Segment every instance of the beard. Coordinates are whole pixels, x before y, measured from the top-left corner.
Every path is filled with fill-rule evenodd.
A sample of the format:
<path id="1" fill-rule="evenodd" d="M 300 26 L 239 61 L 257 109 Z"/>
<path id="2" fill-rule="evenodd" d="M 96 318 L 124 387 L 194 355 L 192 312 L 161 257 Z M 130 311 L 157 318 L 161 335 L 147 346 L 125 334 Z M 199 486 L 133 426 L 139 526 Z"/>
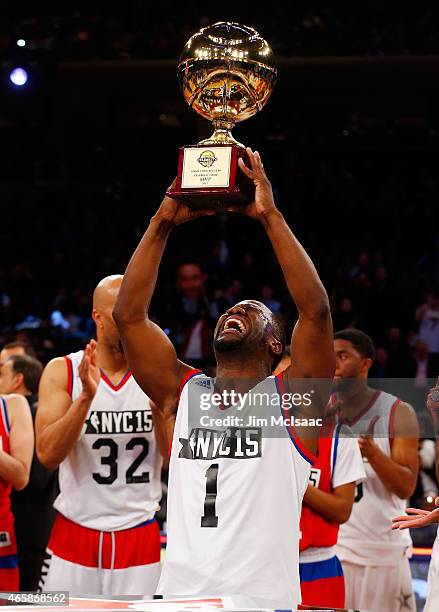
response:
<path id="1" fill-rule="evenodd" d="M 333 391 L 338 392 L 348 391 L 349 389 L 353 389 L 356 385 L 358 383 L 358 379 L 355 377 L 345 377 L 347 378 L 342 378 L 334 382 L 333 383 Z"/>
<path id="2" fill-rule="evenodd" d="M 236 338 L 238 339 L 231 340 L 219 339 L 215 339 L 213 345 L 215 351 L 222 353 L 230 352 L 235 350 L 241 347 L 245 338 Z"/>

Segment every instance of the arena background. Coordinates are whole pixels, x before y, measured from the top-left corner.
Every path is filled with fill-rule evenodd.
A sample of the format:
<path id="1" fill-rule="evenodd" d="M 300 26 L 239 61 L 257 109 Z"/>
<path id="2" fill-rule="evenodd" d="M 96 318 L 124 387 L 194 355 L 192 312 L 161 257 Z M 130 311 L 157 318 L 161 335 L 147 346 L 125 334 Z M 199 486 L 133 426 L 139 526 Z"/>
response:
<path id="1" fill-rule="evenodd" d="M 372 335 L 379 352 L 373 375 L 380 378 L 415 377 L 417 356 L 426 348 L 418 343 L 419 306 L 434 302 L 439 290 L 438 172 L 439 162 L 439 8 L 404 6 L 393 2 L 337 3 L 337 7 L 322 1 L 242 7 L 237 4 L 235 12 L 218 11 L 212 3 L 166 5 L 130 0 L 110 6 L 102 2 L 36 3 L 4 0 L 0 9 L 0 206 L 0 344 L 16 339 L 30 340 L 42 362 L 80 347 L 92 334 L 90 295 L 101 276 L 124 271 L 129 256 L 176 172 L 178 146 L 195 143 L 210 132 L 210 126 L 186 106 L 177 86 L 176 63 L 185 41 L 200 27 L 220 19 L 239 21 L 255 27 L 273 46 L 278 63 L 278 84 L 264 112 L 235 128 L 235 137 L 261 152 L 281 210 L 312 257 L 330 295 L 335 330 L 354 325 Z M 172 237 L 164 260 L 153 310 L 155 317 L 183 352 L 186 333 L 199 320 L 209 331 L 214 315 L 242 297 L 260 298 L 282 314 L 290 327 L 295 316 L 264 231 L 253 222 L 236 216 L 220 215 L 184 227 Z M 198 290 L 201 306 L 189 317 L 182 317 L 182 292 L 177 290 L 178 265 L 197 261 L 206 277 Z M 414 571 L 421 595 L 428 556 L 417 558 Z M 27 71 L 28 83 L 19 87 L 10 81 L 11 71 L 19 66 Z M 413 534 L 419 546 L 429 548 L 433 535 L 424 531 Z M 205 349 L 193 363 L 210 367 L 212 354 Z M 425 491 L 420 484 L 416 501 L 422 501 Z"/>

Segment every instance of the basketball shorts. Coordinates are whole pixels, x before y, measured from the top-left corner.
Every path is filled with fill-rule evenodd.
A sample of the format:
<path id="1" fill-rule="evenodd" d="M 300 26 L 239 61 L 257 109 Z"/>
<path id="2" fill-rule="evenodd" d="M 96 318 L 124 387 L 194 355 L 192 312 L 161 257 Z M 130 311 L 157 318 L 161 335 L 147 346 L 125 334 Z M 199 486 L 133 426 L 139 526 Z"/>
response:
<path id="1" fill-rule="evenodd" d="M 302 563 L 300 563 L 299 568 L 302 598 L 302 603 L 301 608 L 305 609 L 309 606 L 336 608 L 344 608 L 345 604 L 345 589 L 343 573 L 341 564 L 338 558 L 335 556 L 327 560 Z"/>
<path id="2" fill-rule="evenodd" d="M 416 612 L 416 605 L 413 592 L 411 572 L 408 558 L 404 556 L 392 566 L 385 566 L 359 565 L 343 561 L 343 569 L 346 587 L 346 607 L 364 609 L 373 612 L 399 612 L 403 610 L 407 612 Z"/>
<path id="3" fill-rule="evenodd" d="M 424 609 L 424 612 L 437 612 L 439 609 L 439 540 L 437 535 L 434 543 L 429 567 L 428 578 L 428 590 L 427 598 Z"/>
<path id="4" fill-rule="evenodd" d="M 57 590 L 69 590 L 71 595 L 154 595 L 160 574 L 160 534 L 157 521 L 153 519 L 130 529 L 111 532 L 105 532 L 91 529 L 78 525 L 58 513 L 52 531 L 48 545 L 46 558 L 43 565 L 39 588 L 46 591 Z"/>
<path id="5" fill-rule="evenodd" d="M 17 548 L 13 517 L 11 512 L 6 518 L 0 521 L 0 591 L 19 591 L 19 574 L 17 554 Z"/>

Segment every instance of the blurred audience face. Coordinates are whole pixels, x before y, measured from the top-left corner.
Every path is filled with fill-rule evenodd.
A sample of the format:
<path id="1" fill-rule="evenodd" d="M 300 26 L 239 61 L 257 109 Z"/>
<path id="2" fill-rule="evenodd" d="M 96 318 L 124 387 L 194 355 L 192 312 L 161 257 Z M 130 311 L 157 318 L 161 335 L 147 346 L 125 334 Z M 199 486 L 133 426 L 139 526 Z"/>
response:
<path id="1" fill-rule="evenodd" d="M 344 313 L 351 313 L 352 311 L 352 304 L 350 298 L 343 298 L 340 303 L 339 310 Z"/>
<path id="2" fill-rule="evenodd" d="M 369 253 L 365 251 L 361 252 L 358 259 L 358 263 L 360 267 L 364 269 L 368 267 L 369 266 L 370 256 L 369 258 Z"/>
<path id="3" fill-rule="evenodd" d="M 391 327 L 388 332 L 388 337 L 390 342 L 395 343 L 396 343 L 400 342 L 401 338 L 401 330 L 397 327 Z"/>
<path id="4" fill-rule="evenodd" d="M 22 346 L 15 346 L 17 347 L 9 348 L 5 348 L 1 350 L 0 355 L 0 366 L 1 368 L 6 361 L 6 360 L 13 355 L 19 355 L 21 356 L 26 354 L 26 349 Z"/>
<path id="5" fill-rule="evenodd" d="M 383 347 L 378 347 L 376 351 L 376 360 L 375 358 L 376 365 L 383 368 L 387 366 L 389 356 L 387 350 Z"/>
<path id="6" fill-rule="evenodd" d="M 13 364 L 11 360 L 5 360 L 1 362 L 0 373 L 0 394 L 19 393 L 20 388 L 23 383 L 23 376 L 15 373 L 13 368 Z M 22 356 L 25 353 L 21 353 Z"/>
<path id="7" fill-rule="evenodd" d="M 421 341 L 417 341 L 414 352 L 414 356 L 419 360 L 423 361 L 427 359 L 428 357 L 428 353 L 429 351 L 428 346 L 425 342 Z"/>
<path id="8" fill-rule="evenodd" d="M 199 298 L 203 294 L 204 288 L 204 283 L 206 279 L 206 275 L 202 271 L 199 265 L 194 263 L 195 264 L 188 263 L 179 266 L 177 274 L 177 290 L 186 297 L 194 300 Z"/>
<path id="9" fill-rule="evenodd" d="M 262 300 L 264 302 L 268 301 L 272 299 L 274 294 L 273 289 L 270 285 L 264 285 L 261 290 Z"/>
<path id="10" fill-rule="evenodd" d="M 8 358 L 2 365 L 0 369 L 0 393 L 6 394 L 15 393 L 26 396 L 37 394 L 39 382 L 42 374 L 43 366 L 41 362 L 27 354 L 22 355 L 14 355 Z"/>

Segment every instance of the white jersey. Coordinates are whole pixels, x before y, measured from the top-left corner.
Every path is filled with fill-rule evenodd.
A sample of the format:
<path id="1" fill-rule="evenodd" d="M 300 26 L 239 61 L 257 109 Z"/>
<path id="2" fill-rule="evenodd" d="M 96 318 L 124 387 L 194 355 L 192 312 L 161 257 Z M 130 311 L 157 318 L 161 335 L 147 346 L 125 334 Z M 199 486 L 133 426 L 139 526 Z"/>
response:
<path id="1" fill-rule="evenodd" d="M 200 373 L 192 373 L 183 388 L 179 401 L 170 460 L 167 515 L 168 544 L 158 592 L 166 597 L 197 596 L 241 596 L 254 605 L 272 608 L 294 609 L 301 600 L 298 568 L 299 556 L 299 523 L 303 496 L 307 486 L 312 460 L 292 432 L 283 425 L 270 429 L 270 414 L 281 417 L 281 406 L 261 410 L 268 423 L 251 421 L 250 416 L 256 413 L 247 400 L 243 407 L 232 414 L 233 408 L 223 410 L 219 407 L 203 408 L 203 402 L 213 394 L 214 380 Z M 267 394 L 273 406 L 279 398 L 281 379 L 270 376 L 252 388 L 252 395 Z"/>
<path id="2" fill-rule="evenodd" d="M 365 458 L 363 458 L 366 475 L 365 481 L 357 485 L 355 501 L 351 515 L 348 521 L 340 527 L 337 552 L 341 560 L 362 564 L 373 561 L 373 565 L 391 565 L 393 552 L 399 556 L 401 548 L 410 547 L 412 543 L 408 530 L 391 530 L 391 518 L 405 513 L 406 502 L 388 490 Z M 374 441 L 384 454 L 391 457 L 391 439 L 393 435 L 393 423 L 395 411 L 400 401 L 397 397 L 382 391 L 376 391 L 369 405 L 353 423 L 347 423 L 357 436 L 366 431 L 372 418 L 378 416 L 374 431 Z M 390 555 L 385 554 L 381 549 L 386 549 Z M 380 556 L 376 555 L 379 548 Z"/>
<path id="3" fill-rule="evenodd" d="M 116 387 L 102 372 L 95 397 L 92 402 L 80 436 L 74 447 L 60 465 L 59 474 L 60 493 L 53 505 L 61 514 L 78 524 L 93 529 L 104 531 L 115 531 L 130 528 L 153 518 L 161 497 L 161 469 L 162 461 L 153 431 L 152 416 L 149 400 L 128 371 Z M 66 356 L 69 376 L 69 388 L 73 402 L 81 395 L 82 384 L 78 374 L 78 368 L 83 356 L 83 350 Z"/>

